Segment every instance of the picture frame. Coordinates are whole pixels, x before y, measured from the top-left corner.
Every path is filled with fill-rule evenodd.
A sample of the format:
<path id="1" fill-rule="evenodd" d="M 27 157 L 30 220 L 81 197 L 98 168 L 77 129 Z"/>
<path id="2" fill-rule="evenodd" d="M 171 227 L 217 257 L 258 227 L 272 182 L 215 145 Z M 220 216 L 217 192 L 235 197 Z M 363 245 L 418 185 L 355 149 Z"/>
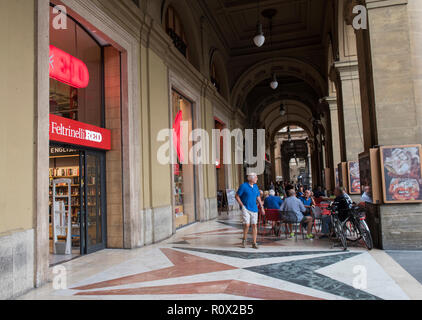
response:
<path id="1" fill-rule="evenodd" d="M 347 166 L 348 186 L 348 188 L 349 194 L 354 195 L 360 195 L 361 193 L 360 175 L 359 166 L 359 161 L 348 161 Z"/>
<path id="2" fill-rule="evenodd" d="M 387 146 L 380 147 L 380 155 L 382 183 L 382 190 L 384 203 L 388 204 L 411 203 L 422 203 L 422 169 L 421 165 L 422 153 L 422 145 L 418 144 L 409 145 Z"/>

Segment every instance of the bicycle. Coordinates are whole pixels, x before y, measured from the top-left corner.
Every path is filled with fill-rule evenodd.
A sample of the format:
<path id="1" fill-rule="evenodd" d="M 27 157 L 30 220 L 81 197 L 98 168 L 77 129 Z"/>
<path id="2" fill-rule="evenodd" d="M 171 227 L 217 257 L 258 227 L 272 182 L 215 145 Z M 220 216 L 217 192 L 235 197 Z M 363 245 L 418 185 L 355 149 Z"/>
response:
<path id="1" fill-rule="evenodd" d="M 363 241 L 365 245 L 368 250 L 373 250 L 373 242 L 371 234 L 368 226 L 365 220 L 366 218 L 365 213 L 358 207 L 354 207 L 349 210 L 348 216 L 344 222 L 342 223 L 345 227 L 346 235 L 347 240 L 355 242 L 360 240 L 364 240 Z"/>
<path id="2" fill-rule="evenodd" d="M 347 242 L 346 235 L 344 232 L 344 226 L 340 220 L 338 210 L 336 206 L 332 205 L 328 208 L 331 212 L 331 225 L 332 231 L 334 231 L 336 235 L 337 239 L 339 239 L 342 245 L 344 250 L 347 250 Z M 332 240 L 331 231 L 330 236 L 330 241 Z"/>
<path id="3" fill-rule="evenodd" d="M 347 211 L 347 217 L 342 221 L 340 220 L 339 215 L 339 211 L 337 207 L 332 204 L 329 208 L 331 211 L 331 218 L 332 228 L 342 245 L 345 251 L 347 248 L 347 241 L 357 242 L 362 239 L 365 245 L 368 250 L 373 250 L 373 242 L 371 234 L 368 226 L 365 220 L 365 216 L 359 207 L 354 207 L 348 210 Z"/>

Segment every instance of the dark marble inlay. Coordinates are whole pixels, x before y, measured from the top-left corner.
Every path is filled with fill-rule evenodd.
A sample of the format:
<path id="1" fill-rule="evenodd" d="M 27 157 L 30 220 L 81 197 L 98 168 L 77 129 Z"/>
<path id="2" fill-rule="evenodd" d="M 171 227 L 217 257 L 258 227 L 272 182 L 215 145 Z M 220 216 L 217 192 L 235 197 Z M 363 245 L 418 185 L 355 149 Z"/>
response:
<path id="1" fill-rule="evenodd" d="M 218 222 L 225 225 L 233 227 L 239 229 L 243 230 L 243 224 L 239 222 L 240 223 L 233 222 L 223 221 L 219 220 Z"/>
<path id="2" fill-rule="evenodd" d="M 212 254 L 237 258 L 246 259 L 250 260 L 255 259 L 273 258 L 280 257 L 301 256 L 308 255 L 325 254 L 340 253 L 345 251 L 288 251 L 282 252 L 284 251 L 278 252 L 256 252 L 234 251 L 219 250 L 207 249 L 189 248 L 177 247 L 173 247 L 176 249 Z"/>
<path id="3" fill-rule="evenodd" d="M 171 243 L 169 244 L 184 245 L 189 245 L 190 243 L 185 240 L 184 241 L 180 241 Z"/>
<path id="4" fill-rule="evenodd" d="M 344 283 L 338 281 L 316 272 L 317 270 L 353 257 L 362 253 L 344 253 L 346 254 L 341 254 L 293 261 L 245 268 L 245 270 L 251 271 L 271 277 L 294 283 L 300 285 L 318 290 L 353 300 L 382 300 L 381 298 L 361 290 L 356 289 Z"/>

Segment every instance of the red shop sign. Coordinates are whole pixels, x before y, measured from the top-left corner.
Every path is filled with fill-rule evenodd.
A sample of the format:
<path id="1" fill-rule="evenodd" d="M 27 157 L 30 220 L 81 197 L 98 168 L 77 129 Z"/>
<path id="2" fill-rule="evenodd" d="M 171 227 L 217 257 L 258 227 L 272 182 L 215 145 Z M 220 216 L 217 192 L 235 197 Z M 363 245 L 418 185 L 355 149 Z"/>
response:
<path id="1" fill-rule="evenodd" d="M 111 150 L 111 131 L 106 129 L 101 128 L 69 119 L 53 115 L 50 115 L 50 121 L 49 136 L 51 141 L 81 146 L 104 150 Z"/>
<path id="2" fill-rule="evenodd" d="M 50 77 L 56 80 L 76 88 L 86 88 L 89 83 L 89 72 L 87 67 L 84 62 L 61 50 L 51 45 L 50 46 L 50 50 L 49 69 Z"/>

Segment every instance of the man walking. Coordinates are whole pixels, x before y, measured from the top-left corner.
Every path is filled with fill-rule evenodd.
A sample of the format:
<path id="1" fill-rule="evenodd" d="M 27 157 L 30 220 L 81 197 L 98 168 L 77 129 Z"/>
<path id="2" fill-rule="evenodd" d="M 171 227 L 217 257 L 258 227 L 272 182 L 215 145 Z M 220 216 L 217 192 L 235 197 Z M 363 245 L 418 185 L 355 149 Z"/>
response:
<path id="1" fill-rule="evenodd" d="M 256 185 L 258 178 L 255 173 L 248 174 L 248 182 L 244 183 L 239 188 L 236 195 L 236 199 L 239 204 L 242 211 L 242 217 L 244 225 L 244 232 L 243 236 L 242 247 L 245 248 L 246 246 L 247 235 L 250 227 L 252 224 L 253 243 L 251 248 L 258 249 L 257 240 L 258 209 L 257 202 L 259 203 L 261 212 L 262 214 L 266 214 L 265 213 L 262 201 L 260 197 L 260 192 L 258 186 Z"/>

